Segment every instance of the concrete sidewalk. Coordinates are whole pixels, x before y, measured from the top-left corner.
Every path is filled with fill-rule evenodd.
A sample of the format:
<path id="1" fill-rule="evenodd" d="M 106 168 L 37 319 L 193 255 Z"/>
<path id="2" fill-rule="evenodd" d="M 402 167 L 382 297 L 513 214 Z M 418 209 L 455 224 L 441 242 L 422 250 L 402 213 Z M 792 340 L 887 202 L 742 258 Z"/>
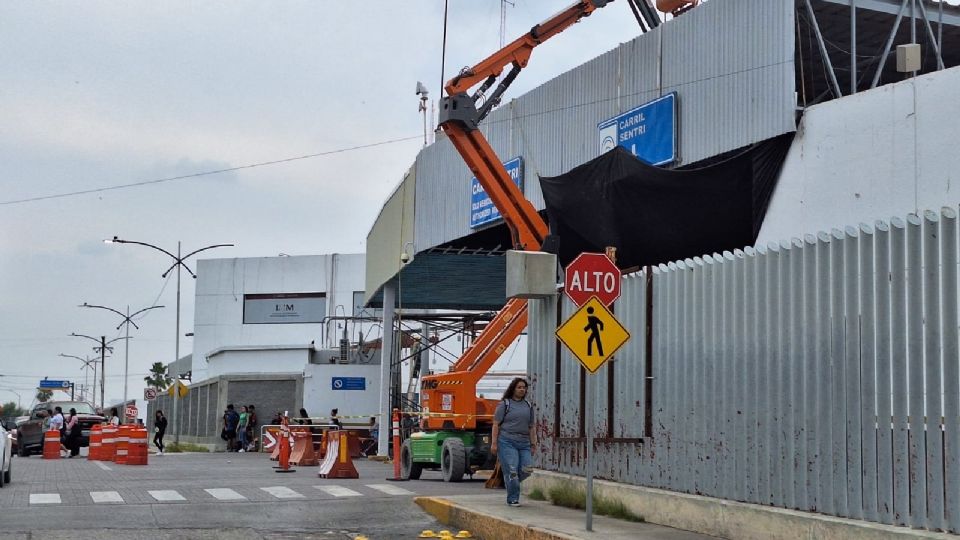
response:
<path id="1" fill-rule="evenodd" d="M 649 523 L 637 523 L 594 515 L 593 532 L 585 532 L 585 511 L 559 507 L 547 502 L 524 500 L 521 507 L 507 507 L 503 491 L 476 495 L 462 495 L 446 497 L 417 497 L 415 502 L 439 521 L 452 529 L 467 530 L 485 540 L 515 539 L 520 540 L 564 540 L 590 538 L 599 538 L 615 540 L 692 540 L 711 539 L 715 537 L 689 532 Z"/>

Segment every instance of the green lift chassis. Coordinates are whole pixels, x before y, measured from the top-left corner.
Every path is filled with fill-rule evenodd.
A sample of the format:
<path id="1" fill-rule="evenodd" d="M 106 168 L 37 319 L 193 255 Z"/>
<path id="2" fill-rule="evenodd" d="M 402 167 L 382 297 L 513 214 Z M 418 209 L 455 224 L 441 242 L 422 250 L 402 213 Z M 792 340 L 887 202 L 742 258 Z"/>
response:
<path id="1" fill-rule="evenodd" d="M 424 469 L 440 470 L 444 481 L 449 482 L 460 482 L 465 474 L 472 476 L 476 471 L 484 469 L 491 470 L 495 467 L 495 456 L 490 453 L 491 431 L 465 431 L 443 430 L 439 431 L 415 432 L 403 442 L 401 450 L 401 474 L 404 479 L 419 479 Z"/>

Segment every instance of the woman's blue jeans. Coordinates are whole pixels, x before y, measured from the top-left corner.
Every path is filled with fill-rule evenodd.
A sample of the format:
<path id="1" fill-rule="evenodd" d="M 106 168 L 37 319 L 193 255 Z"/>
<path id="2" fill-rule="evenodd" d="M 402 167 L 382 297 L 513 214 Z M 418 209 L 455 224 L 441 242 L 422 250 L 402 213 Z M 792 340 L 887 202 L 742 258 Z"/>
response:
<path id="1" fill-rule="evenodd" d="M 246 433 L 246 427 L 242 428 L 238 428 L 239 449 L 246 450 L 248 443 Z"/>
<path id="2" fill-rule="evenodd" d="M 530 442 L 498 437 L 498 455 L 507 492 L 507 503 L 519 502 L 520 492 L 520 483 L 530 475 L 532 460 Z"/>

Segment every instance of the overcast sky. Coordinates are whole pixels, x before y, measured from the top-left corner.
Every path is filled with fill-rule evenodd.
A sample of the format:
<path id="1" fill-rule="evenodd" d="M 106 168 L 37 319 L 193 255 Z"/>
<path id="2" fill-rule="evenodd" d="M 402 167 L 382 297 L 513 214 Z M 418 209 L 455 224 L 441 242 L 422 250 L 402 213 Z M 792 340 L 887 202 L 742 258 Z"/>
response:
<path id="1" fill-rule="evenodd" d="M 157 303 L 166 305 L 138 321 L 141 330 L 132 329 L 129 377 L 131 397 L 142 396 L 143 377 L 152 363 L 174 360 L 175 283 L 159 277 L 171 261 L 148 247 L 103 244 L 112 236 L 151 243 L 173 252 L 182 240 L 184 253 L 217 242 L 237 245 L 204 253 L 204 257 L 238 257 L 365 252 L 365 238 L 381 207 L 422 146 L 422 120 L 417 111 L 416 81 L 423 81 L 436 99 L 441 82 L 442 0 L 342 2 L 315 0 L 275 2 L 1 2 L 0 7 L 0 295 L 0 400 L 16 400 L 15 389 L 29 406 L 40 378 L 84 380 L 80 362 L 57 354 L 92 355 L 92 341 L 67 336 L 72 332 L 114 338 L 121 318 L 108 312 L 76 307 L 85 302 L 134 311 Z M 616 2 L 539 48 L 506 97 L 516 96 L 636 36 L 639 30 L 626 2 Z M 499 48 L 500 0 L 451 0 L 446 75 L 480 60 Z M 569 0 L 517 0 L 507 11 L 507 41 L 569 4 Z M 18 201 L 238 167 L 314 154 L 326 155 L 212 175 L 42 200 Z M 122 399 L 123 350 L 121 342 L 107 361 L 107 401 Z M 181 335 L 192 330 L 194 282 L 183 281 Z M 191 352 L 191 338 L 182 338 L 181 355 Z"/>

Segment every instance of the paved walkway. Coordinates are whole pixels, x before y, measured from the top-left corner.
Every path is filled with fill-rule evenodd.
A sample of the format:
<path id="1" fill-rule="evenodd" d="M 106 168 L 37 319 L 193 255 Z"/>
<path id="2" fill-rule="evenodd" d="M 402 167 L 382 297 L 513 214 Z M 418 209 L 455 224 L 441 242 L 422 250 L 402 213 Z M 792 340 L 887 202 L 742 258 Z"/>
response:
<path id="1" fill-rule="evenodd" d="M 594 515 L 592 532 L 585 532 L 585 511 L 556 506 L 550 503 L 525 499 L 520 507 L 506 507 L 503 492 L 489 494 L 463 495 L 444 497 L 419 497 L 416 502 L 440 521 L 454 528 L 468 529 L 488 540 L 515 538 L 553 540 L 565 540 L 582 538 L 612 540 L 706 540 L 714 537 L 647 523 L 638 523 Z"/>

